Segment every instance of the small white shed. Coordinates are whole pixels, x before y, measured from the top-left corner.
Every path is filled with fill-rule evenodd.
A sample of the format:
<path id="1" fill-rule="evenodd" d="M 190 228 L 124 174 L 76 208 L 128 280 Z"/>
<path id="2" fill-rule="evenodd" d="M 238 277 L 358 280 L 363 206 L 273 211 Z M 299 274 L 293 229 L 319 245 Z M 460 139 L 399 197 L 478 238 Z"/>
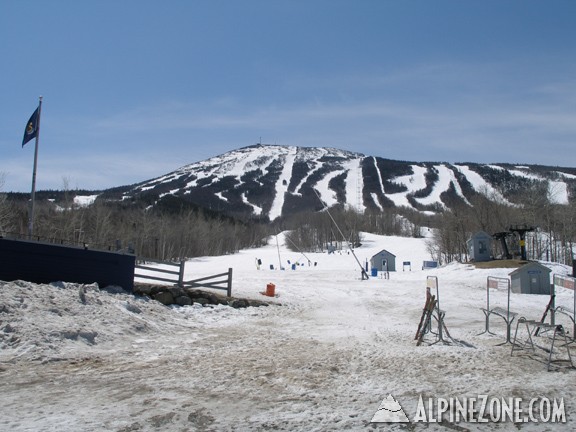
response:
<path id="1" fill-rule="evenodd" d="M 492 258 L 491 254 L 492 247 L 491 243 L 493 238 L 483 230 L 472 235 L 470 239 L 467 241 L 467 245 L 470 258 L 470 260 L 477 262 L 490 261 Z"/>

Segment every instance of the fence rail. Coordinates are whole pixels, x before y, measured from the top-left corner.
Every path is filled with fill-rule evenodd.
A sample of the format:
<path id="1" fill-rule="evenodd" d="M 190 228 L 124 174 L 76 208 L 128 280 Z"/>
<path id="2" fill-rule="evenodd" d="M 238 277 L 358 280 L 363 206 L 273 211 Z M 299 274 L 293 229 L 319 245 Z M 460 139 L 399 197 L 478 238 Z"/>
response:
<path id="1" fill-rule="evenodd" d="M 229 268 L 227 272 L 200 278 L 183 282 L 184 286 L 195 287 L 203 287 L 222 290 L 227 290 L 227 296 L 230 297 L 232 288 L 232 268 Z M 218 278 L 222 278 L 224 279 L 214 280 Z"/>
<path id="2" fill-rule="evenodd" d="M 146 260 L 144 264 L 135 264 L 135 270 L 134 277 L 164 282 L 169 282 L 180 287 L 199 288 L 205 288 L 221 290 L 225 290 L 229 298 L 232 293 L 232 268 L 229 268 L 227 272 L 203 277 L 191 280 L 184 281 L 185 260 L 179 263 L 150 260 Z M 146 263 L 153 263 L 171 267 L 167 269 L 146 265 Z"/>
<path id="3" fill-rule="evenodd" d="M 178 268 L 178 270 L 165 269 L 157 267 L 153 267 L 143 264 L 136 264 L 134 276 L 140 278 L 172 283 L 179 286 L 183 286 L 183 280 L 185 264 L 185 261 L 180 261 L 179 263 L 158 261 L 146 259 L 145 263 L 154 263 L 174 268 Z M 176 276 L 174 277 L 165 277 L 166 274 Z M 148 273 L 138 272 L 142 269 Z M 158 275 L 159 272 L 162 275 Z"/>

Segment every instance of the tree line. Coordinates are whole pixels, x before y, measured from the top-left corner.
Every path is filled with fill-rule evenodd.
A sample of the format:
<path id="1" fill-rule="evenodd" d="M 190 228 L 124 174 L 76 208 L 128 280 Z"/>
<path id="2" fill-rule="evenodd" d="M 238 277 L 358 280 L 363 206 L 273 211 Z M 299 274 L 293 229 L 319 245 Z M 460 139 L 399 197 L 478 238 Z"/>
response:
<path id="1" fill-rule="evenodd" d="M 368 232 L 383 235 L 393 235 L 411 237 L 426 237 L 426 247 L 432 259 L 442 264 L 455 261 L 466 262 L 470 259 L 467 242 L 475 232 L 483 231 L 490 235 L 504 233 L 509 252 L 517 259 L 520 249 L 520 238 L 509 229 L 517 225 L 533 227 L 535 231 L 526 233 L 527 259 L 551 261 L 572 266 L 576 227 L 576 203 L 556 204 L 551 191 L 536 188 L 524 193 L 520 205 L 512 204 L 496 194 L 486 191 L 476 194 L 466 203 L 462 201 L 450 203 L 450 209 L 437 212 L 418 212 L 408 208 L 393 208 L 382 211 L 366 210 L 363 214 L 337 207 L 330 210 L 330 216 L 325 212 L 297 215 L 284 224 L 285 229 L 290 229 L 288 246 L 306 251 L 319 251 L 335 245 L 339 247 L 356 246 L 361 243 L 360 232 Z M 493 240 L 492 245 L 492 255 L 496 258 L 503 258 L 505 253 L 499 241 Z"/>
<path id="2" fill-rule="evenodd" d="M 139 204 L 99 200 L 88 206 L 75 205 L 72 196 L 57 203 L 45 200 L 36 203 L 33 238 L 58 244 L 75 245 L 97 249 L 130 251 L 143 258 L 162 260 L 175 260 L 206 255 L 223 255 L 236 252 L 243 248 L 261 246 L 266 239 L 269 229 L 265 224 L 235 219 L 214 213 L 196 206 L 181 206 L 176 209 L 165 206 L 151 207 Z M 7 200 L 5 195 L 0 201 L 0 234 L 4 236 L 27 238 L 29 205 L 27 200 Z"/>
<path id="3" fill-rule="evenodd" d="M 427 237 L 427 249 L 433 259 L 442 263 L 469 260 L 467 241 L 475 232 L 484 231 L 490 235 L 508 231 L 511 225 L 524 224 L 538 229 L 528 234 L 526 243 L 528 258 L 572 264 L 574 240 L 576 236 L 576 204 L 555 204 L 549 191 L 536 189 L 523 193 L 522 205 L 511 204 L 495 194 L 486 192 L 476 194 L 466 202 L 450 202 L 450 209 L 439 212 L 419 212 L 403 207 L 380 210 L 367 209 L 363 214 L 337 205 L 327 211 L 297 213 L 270 223 L 266 220 L 232 218 L 168 196 L 151 207 L 148 203 L 98 199 L 88 207 L 74 204 L 74 192 L 59 192 L 57 200 L 43 199 L 37 202 L 33 235 L 40 240 L 114 250 L 119 249 L 130 250 L 142 257 L 161 260 L 180 259 L 206 255 L 223 255 L 264 244 L 270 235 L 289 230 L 287 247 L 303 252 L 324 251 L 328 248 L 358 247 L 362 242 L 361 232 L 412 237 Z M 28 202 L 27 193 L 10 200 L 6 194 L 0 194 L 0 235 L 25 237 L 28 224 Z M 507 239 L 511 253 L 519 250 L 518 238 L 510 234 Z M 498 257 L 504 254 L 499 242 L 493 241 L 493 256 Z"/>
<path id="4" fill-rule="evenodd" d="M 433 258 L 443 263 L 457 261 L 466 262 L 469 258 L 466 242 L 474 232 L 483 231 L 491 235 L 498 233 L 507 233 L 506 241 L 510 252 L 517 257 L 520 249 L 520 237 L 510 232 L 510 228 L 519 225 L 535 228 L 526 234 L 527 259 L 557 262 L 572 266 L 574 241 L 576 237 L 576 204 L 555 204 L 554 191 L 537 188 L 522 193 L 521 205 L 514 205 L 507 202 L 495 193 L 476 194 L 470 201 L 471 206 L 463 203 L 452 205 L 451 210 L 429 219 L 429 226 L 433 228 L 431 237 L 427 243 L 428 250 Z M 499 241 L 493 241 L 493 255 L 497 258 L 504 256 L 504 251 Z"/>

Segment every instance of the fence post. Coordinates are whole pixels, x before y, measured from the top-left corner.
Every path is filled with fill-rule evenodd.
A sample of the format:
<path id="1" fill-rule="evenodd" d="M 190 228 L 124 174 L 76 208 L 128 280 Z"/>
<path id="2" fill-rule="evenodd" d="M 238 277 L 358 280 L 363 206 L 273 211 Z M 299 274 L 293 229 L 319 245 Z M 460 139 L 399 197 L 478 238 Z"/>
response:
<path id="1" fill-rule="evenodd" d="M 227 297 L 231 297 L 232 293 L 232 268 L 229 268 L 228 273 L 227 293 Z"/>
<path id="2" fill-rule="evenodd" d="M 178 281 L 178 285 L 179 287 L 183 287 L 184 272 L 185 266 L 185 261 L 181 259 L 180 263 Z"/>

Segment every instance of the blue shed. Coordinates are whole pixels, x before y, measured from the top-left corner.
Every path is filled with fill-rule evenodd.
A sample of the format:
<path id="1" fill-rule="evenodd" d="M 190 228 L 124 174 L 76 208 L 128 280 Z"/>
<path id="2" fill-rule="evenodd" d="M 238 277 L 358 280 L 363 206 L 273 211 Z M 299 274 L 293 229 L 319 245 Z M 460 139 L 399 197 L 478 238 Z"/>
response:
<path id="1" fill-rule="evenodd" d="M 370 261 L 372 269 L 376 269 L 379 271 L 396 271 L 395 266 L 395 262 L 396 256 L 388 251 L 383 249 L 372 257 Z"/>

